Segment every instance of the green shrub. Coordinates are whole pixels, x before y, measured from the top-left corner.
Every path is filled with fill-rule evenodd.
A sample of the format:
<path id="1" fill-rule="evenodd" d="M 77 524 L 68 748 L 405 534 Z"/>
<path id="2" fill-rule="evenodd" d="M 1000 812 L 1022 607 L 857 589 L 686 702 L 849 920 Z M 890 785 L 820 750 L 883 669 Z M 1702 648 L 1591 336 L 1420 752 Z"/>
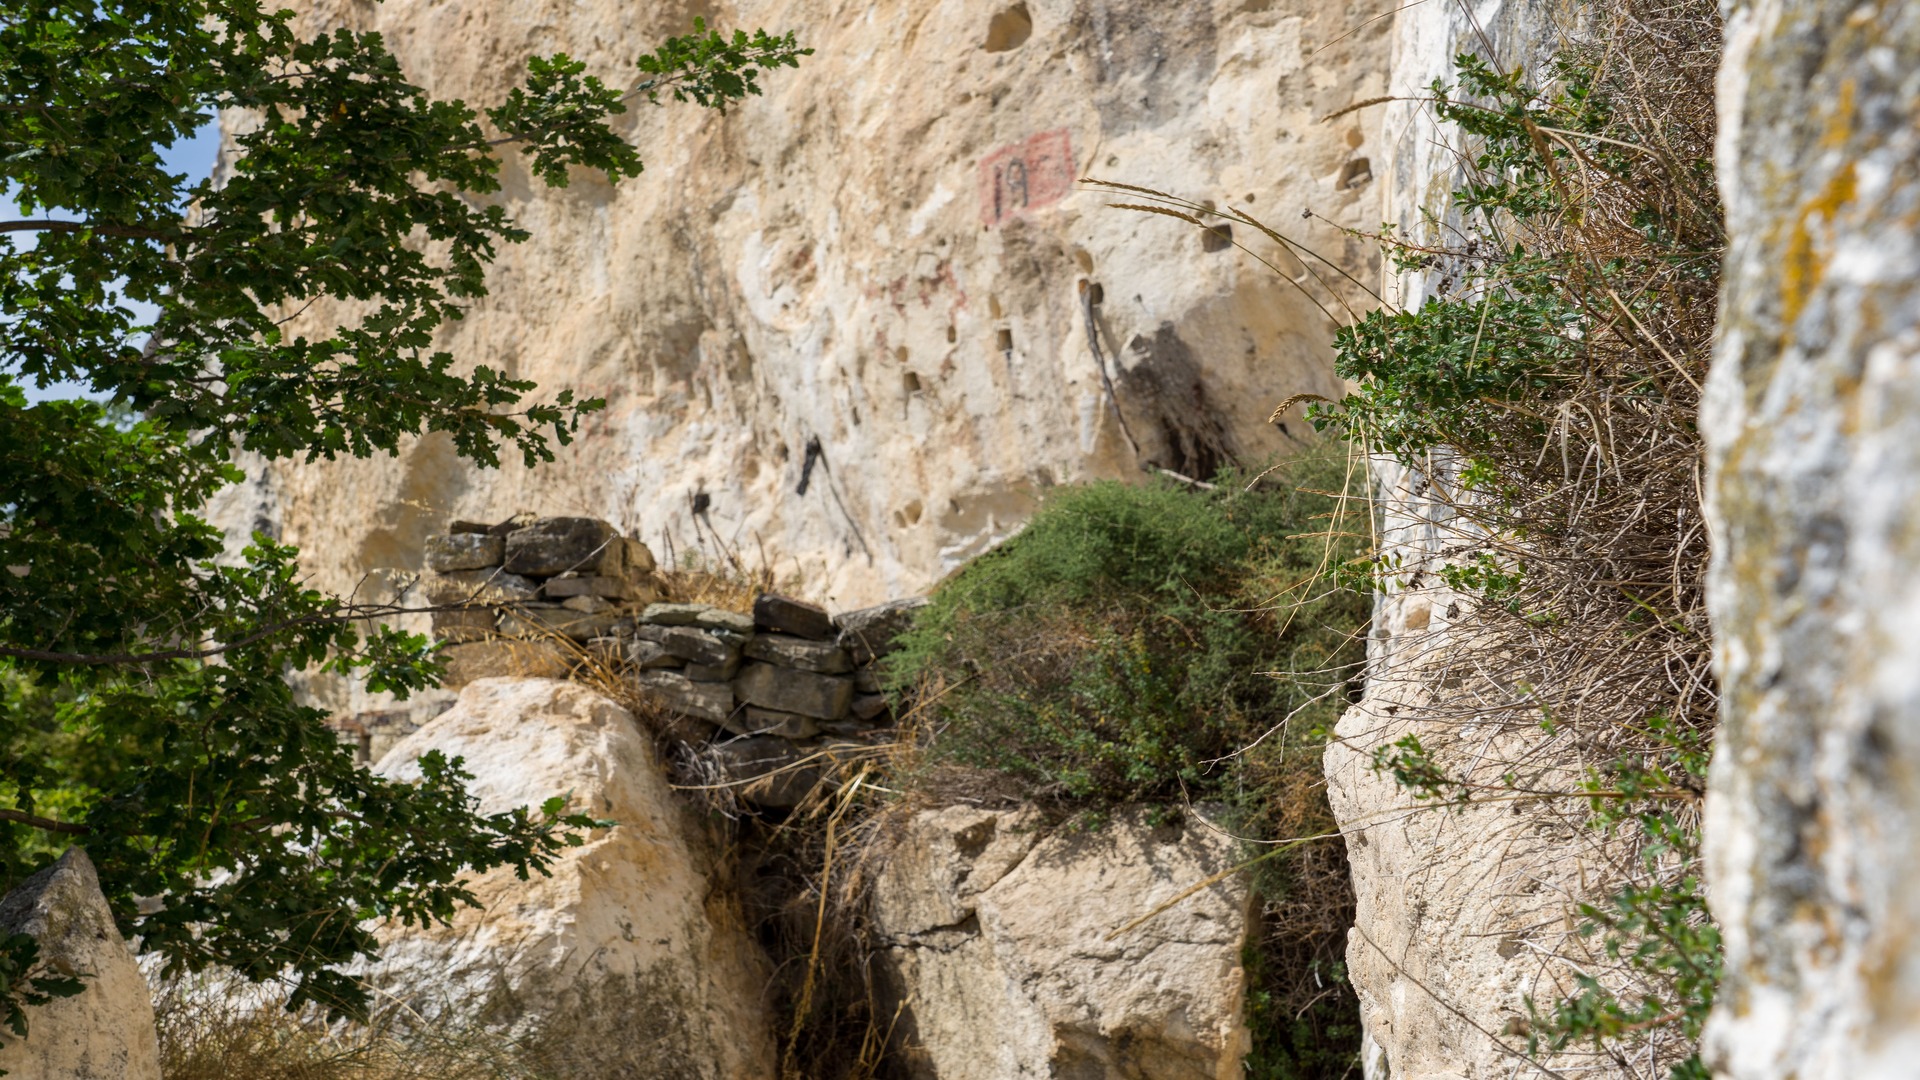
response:
<path id="1" fill-rule="evenodd" d="M 1246 845 L 1261 903 L 1261 927 L 1248 952 L 1248 1018 L 1255 1042 L 1245 1064 L 1250 1080 L 1304 1080 L 1350 1076 L 1357 1065 L 1358 1005 L 1344 974 L 1343 951 L 1354 908 L 1345 852 L 1325 796 L 1320 752 L 1327 732 L 1357 684 L 1368 611 L 1366 595 L 1329 586 L 1335 568 L 1358 547 L 1346 526 L 1347 458 L 1335 445 L 1257 477 L 1223 474 L 1209 491 L 1162 481 L 1137 486 L 1106 482 L 1058 491 L 1019 535 L 969 565 L 940 588 L 892 664 L 892 689 L 918 703 L 931 731 L 917 783 L 960 769 L 971 794 L 999 791 L 1041 801 L 1096 823 L 1111 806 L 1146 803 L 1171 811 L 1190 798 L 1226 804 L 1229 829 L 1257 840 L 1327 836 L 1300 846 Z"/>
<path id="2" fill-rule="evenodd" d="M 1365 597 L 1317 587 L 1326 569 L 1347 557 L 1352 544 L 1328 527 L 1337 510 L 1344 460 L 1323 453 L 1293 461 L 1256 483 L 1229 473 L 1208 491 L 1161 480 L 1137 486 L 1106 481 L 1058 491 L 1019 535 L 966 567 L 939 590 L 891 665 L 892 688 L 922 694 L 935 730 L 927 759 L 995 771 L 1017 779 L 1027 796 L 1092 809 L 1126 803 L 1222 798 L 1251 807 L 1247 768 L 1224 760 L 1291 715 L 1289 731 L 1302 739 L 1330 725 L 1346 702 L 1346 683 L 1362 656 Z"/>

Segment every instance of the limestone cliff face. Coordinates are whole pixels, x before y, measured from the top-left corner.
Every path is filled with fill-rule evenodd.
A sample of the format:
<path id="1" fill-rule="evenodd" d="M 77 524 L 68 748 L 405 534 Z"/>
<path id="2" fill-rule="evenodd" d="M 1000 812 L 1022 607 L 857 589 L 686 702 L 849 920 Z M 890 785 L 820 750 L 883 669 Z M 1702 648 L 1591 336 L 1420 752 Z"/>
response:
<path id="1" fill-rule="evenodd" d="M 1365 697 L 1342 717 L 1325 757 L 1329 799 L 1347 841 L 1358 910 L 1347 950 L 1348 970 L 1361 1004 L 1364 1070 L 1368 1080 L 1449 1080 L 1510 1075 L 1524 1059 L 1528 998 L 1551 999 L 1567 973 L 1555 959 L 1555 943 L 1567 926 L 1568 897 L 1580 896 L 1587 883 L 1565 817 L 1536 807 L 1472 805 L 1451 810 L 1421 801 L 1372 764 L 1374 751 L 1412 734 L 1451 772 L 1481 781 L 1521 748 L 1475 733 L 1469 721 L 1480 688 L 1449 667 L 1462 645 L 1458 617 L 1467 602 L 1439 582 L 1438 567 L 1473 541 L 1468 527 L 1453 516 L 1445 490 L 1455 477 L 1443 459 L 1413 470 L 1379 458 L 1374 464 L 1382 551 L 1402 567 L 1395 587 L 1376 598 Z M 1396 15 L 1388 93 L 1400 98 L 1382 110 L 1390 168 L 1383 172 L 1382 214 L 1410 238 L 1426 237 L 1430 220 L 1459 222 L 1449 199 L 1457 181 L 1459 134 L 1439 129 L 1424 99 L 1433 80 L 1453 81 L 1456 54 L 1494 52 L 1504 65 L 1539 65 L 1576 9 L 1550 0 L 1498 0 L 1480 5 L 1423 4 Z M 1433 286 L 1431 275 L 1417 271 L 1388 278 L 1385 295 L 1402 310 L 1419 306 Z"/>
<path id="2" fill-rule="evenodd" d="M 584 174 L 564 191 L 533 187 L 515 166 L 500 200 L 534 238 L 506 251 L 490 277 L 494 295 L 444 336 L 458 358 L 608 400 L 580 441 L 542 469 L 475 470 L 430 438 L 393 460 L 264 468 L 221 512 L 229 526 L 263 526 L 301 547 L 319 582 L 345 591 L 373 570 L 413 567 L 424 538 L 454 516 L 494 521 L 519 510 L 605 517 L 665 555 L 731 545 L 800 579 L 816 598 L 839 608 L 915 592 L 1018 526 L 1050 485 L 1100 476 L 1138 477 L 1144 464 L 1201 475 L 1230 455 L 1257 462 L 1303 435 L 1264 423 L 1275 403 L 1295 392 L 1333 393 L 1327 317 L 1270 269 L 1176 221 L 1108 208 L 1111 197 L 1072 182 L 1091 174 L 1247 208 L 1297 235 L 1366 280 L 1374 253 L 1301 210 L 1360 227 L 1378 224 L 1376 120 L 1366 110 L 1323 124 L 1321 116 L 1383 91 L 1388 21 L 1361 5 L 1233 0 L 1161 5 L 1088 0 L 1034 0 L 1019 4 L 802 2 L 453 4 L 308 0 L 308 25 L 378 28 L 417 82 L 478 105 L 500 100 L 532 54 L 565 50 L 615 80 L 634 56 L 703 14 L 716 24 L 791 28 L 818 53 L 727 118 L 680 107 L 642 108 L 627 120 L 648 172 L 615 190 Z M 1096 353 L 1105 358 L 1120 408 L 1110 406 Z M 1281 255 L 1280 271 L 1305 280 L 1304 267 Z M 340 312 L 314 310 L 304 320 L 314 328 Z"/>
<path id="3" fill-rule="evenodd" d="M 1920 950 L 1919 788 L 1920 750 L 1920 534 L 1913 521 L 1920 485 L 1920 11 L 1911 5 L 1771 0 L 1733 5 L 1720 88 L 1720 172 L 1730 240 L 1717 351 L 1701 425 L 1711 454 L 1709 502 L 1716 554 L 1709 581 L 1723 708 L 1705 831 L 1712 902 L 1725 934 L 1727 973 L 1707 1039 L 1716 1074 L 1743 1080 L 1912 1077 L 1920 1044 Z"/>

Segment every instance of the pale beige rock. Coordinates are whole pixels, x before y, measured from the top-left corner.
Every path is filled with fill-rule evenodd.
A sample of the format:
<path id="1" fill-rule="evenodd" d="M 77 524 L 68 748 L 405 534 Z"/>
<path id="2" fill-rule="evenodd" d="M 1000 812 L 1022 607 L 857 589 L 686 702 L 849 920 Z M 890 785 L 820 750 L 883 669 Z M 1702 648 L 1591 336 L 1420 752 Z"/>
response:
<path id="1" fill-rule="evenodd" d="M 83 850 L 71 847 L 55 864 L 32 876 L 0 900 L 0 937 L 23 932 L 39 941 L 39 959 L 51 974 L 82 977 L 86 988 L 79 994 L 27 1009 L 28 1035 L 23 1041 L 9 1031 L 0 1034 L 0 1069 L 15 1080 L 157 1080 L 161 1077 L 158 1046 L 147 983 L 115 925 L 93 867 Z"/>
<path id="2" fill-rule="evenodd" d="M 1250 891 L 1243 877 L 1230 875 L 1128 931 L 1122 928 L 1234 863 L 1235 843 L 1199 824 L 1151 828 L 1136 816 L 1124 816 L 1097 830 L 1048 832 L 1032 810 L 994 811 L 958 806 L 917 814 L 875 882 L 871 909 L 894 980 L 905 1002 L 903 1056 L 913 1076 L 944 1080 L 1003 1080 L 1056 1077 L 1175 1080 L 1238 1079 L 1249 1040 L 1241 1012 L 1246 982 L 1240 956 L 1250 930 Z"/>
<path id="3" fill-rule="evenodd" d="M 465 759 L 482 813 L 496 813 L 569 794 L 571 808 L 617 822 L 559 857 L 548 876 L 520 882 L 508 868 L 477 875 L 469 885 L 483 907 L 458 914 L 451 927 L 428 930 L 384 928 L 382 961 L 370 974 L 375 983 L 428 1018 L 448 1013 L 523 1030 L 618 1005 L 612 1034 L 646 1044 L 654 1075 L 759 1080 L 775 1074 L 763 992 L 769 973 L 737 910 L 709 887 L 712 859 L 697 826 L 674 800 L 655 752 L 628 711 L 577 684 L 550 680 L 485 679 L 468 686 L 453 709 L 404 741 L 380 765 L 379 772 L 401 780 L 419 777 L 417 758 L 431 748 Z"/>
<path id="4" fill-rule="evenodd" d="M 1439 564 L 1471 542 L 1431 486 L 1451 482 L 1444 460 L 1430 475 L 1380 458 L 1373 461 L 1382 551 L 1400 560 L 1402 583 L 1378 599 L 1370 632 L 1366 695 L 1340 719 L 1325 756 L 1329 800 L 1347 841 L 1358 912 L 1347 950 L 1348 972 L 1361 1003 L 1363 1069 L 1366 1080 L 1479 1080 L 1525 1074 L 1527 997 L 1546 1004 L 1563 996 L 1572 971 L 1556 959 L 1568 934 L 1573 904 L 1589 897 L 1582 865 L 1595 839 L 1540 806 L 1480 805 L 1457 811 L 1418 800 L 1372 763 L 1372 753 L 1412 733 L 1454 774 L 1496 784 L 1498 769 L 1488 765 L 1520 754 L 1547 774 L 1559 769 L 1569 791 L 1577 784 L 1580 764 L 1526 742 L 1495 743 L 1462 719 L 1474 688 L 1459 685 L 1437 701 L 1434 693 L 1456 645 L 1457 596 L 1436 583 Z M 1434 80 L 1454 81 L 1453 56 L 1495 44 L 1505 65 L 1538 64 L 1559 39 L 1551 20 L 1563 4 L 1494 0 L 1468 7 L 1453 3 L 1408 5 L 1392 21 L 1390 95 L 1381 119 L 1395 140 L 1375 162 L 1383 218 L 1417 241 L 1451 214 L 1460 136 L 1436 130 L 1427 89 Z M 1403 310 L 1418 307 L 1435 284 L 1428 274 L 1388 274 L 1382 293 Z M 1582 1076 L 1592 1059 L 1542 1062 Z"/>
<path id="5" fill-rule="evenodd" d="M 1715 358 L 1702 407 L 1713 557 L 1708 579 L 1722 717 L 1710 780 L 1705 836 L 1710 902 L 1724 933 L 1726 972 L 1705 1042 L 1715 1075 L 1740 1080 L 1894 1080 L 1920 1072 L 1920 648 L 1920 170 L 1920 7 L 1816 0 L 1731 3 L 1719 93 L 1718 165 L 1729 236 Z"/>
<path id="6" fill-rule="evenodd" d="M 1527 1071 L 1526 1029 L 1530 1000 L 1546 1007 L 1572 992 L 1575 970 L 1563 957 L 1581 955 L 1572 933 L 1575 902 L 1592 899 L 1593 868 L 1608 865 L 1600 837 L 1551 802 L 1482 801 L 1458 807 L 1444 799 L 1421 799 L 1373 764 L 1373 755 L 1411 733 L 1447 774 L 1498 787 L 1504 763 L 1528 754 L 1534 782 L 1553 790 L 1574 790 L 1582 776 L 1578 762 L 1558 759 L 1528 734 L 1478 729 L 1460 719 L 1469 686 L 1453 692 L 1435 692 L 1456 641 L 1404 629 L 1406 609 L 1426 610 L 1438 589 L 1396 593 L 1383 604 L 1377 620 L 1398 630 L 1383 643 L 1397 663 L 1379 665 L 1363 701 L 1343 714 L 1324 756 L 1329 798 L 1345 837 L 1356 896 L 1356 923 L 1347 942 L 1348 974 L 1360 998 L 1365 1074 L 1370 1080 L 1489 1080 Z M 1581 1049 L 1562 1058 L 1546 1055 L 1539 1064 L 1577 1076 L 1596 1065 Z"/>
<path id="7" fill-rule="evenodd" d="M 1138 478 L 1146 460 L 1189 474 L 1204 472 L 1222 447 L 1253 461 L 1296 446 L 1306 426 L 1293 417 L 1287 435 L 1265 422 L 1275 403 L 1298 391 L 1336 394 L 1326 317 L 1280 276 L 1234 249 L 1208 250 L 1198 230 L 1177 221 L 1109 208 L 1110 193 L 1038 181 L 1096 175 L 1248 208 L 1367 279 L 1372 247 L 1300 212 L 1306 206 L 1344 226 L 1378 226 L 1377 184 L 1351 183 L 1357 158 L 1383 171 L 1376 111 L 1318 118 L 1383 91 L 1388 20 L 1368 22 L 1371 10 L 1296 0 L 1152 4 L 1027 0 L 1031 29 L 1019 45 L 988 51 L 989 21 L 1011 5 L 851 0 L 635 4 L 603 0 L 476 4 L 304 0 L 308 26 L 351 24 L 383 31 L 411 80 L 479 107 L 499 103 L 531 54 L 567 51 L 609 81 L 626 78 L 635 56 L 704 15 L 715 24 L 793 28 L 817 53 L 725 117 L 687 107 L 639 108 L 622 125 L 646 152 L 646 174 L 615 189 L 582 172 L 564 191 L 530 187 L 524 167 L 510 163 L 499 200 L 532 235 L 501 250 L 492 292 L 437 342 L 461 360 L 608 400 L 552 465 L 481 472 L 458 460 L 444 437 L 410 443 L 399 460 L 248 466 L 256 479 L 231 493 L 223 522 L 272 521 L 322 585 L 347 591 L 372 568 L 417 566 L 424 540 L 455 518 L 492 522 L 518 510 L 602 517 L 662 553 L 712 550 L 713 534 L 765 555 L 833 610 L 915 593 L 1019 527 L 1050 486 L 1094 477 Z M 1088 337 L 1082 282 L 1100 287 L 1093 320 L 1137 454 L 1114 417 Z M 812 437 L 824 448 L 804 496 L 795 494 Z M 1017 159 L 1031 176 L 1025 209 L 1007 180 Z M 708 494 L 710 528 L 695 526 L 693 494 Z M 1283 274 L 1307 280 L 1298 261 L 1278 255 Z M 315 307 L 301 329 L 338 313 Z"/>

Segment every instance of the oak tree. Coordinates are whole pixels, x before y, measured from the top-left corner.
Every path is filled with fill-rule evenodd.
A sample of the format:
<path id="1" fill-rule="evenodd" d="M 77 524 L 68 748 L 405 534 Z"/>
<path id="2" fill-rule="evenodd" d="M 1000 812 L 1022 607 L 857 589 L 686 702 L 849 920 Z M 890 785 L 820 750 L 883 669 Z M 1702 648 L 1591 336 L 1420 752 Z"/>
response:
<path id="1" fill-rule="evenodd" d="M 356 764 L 317 710 L 298 701 L 287 674 L 323 668 L 403 696 L 437 679 L 433 648 L 423 637 L 354 621 L 372 613 L 305 585 L 294 550 L 258 533 L 243 552 L 228 551 L 206 508 L 248 460 L 382 455 L 421 433 L 442 432 L 472 462 L 546 461 L 599 402 L 536 389 L 485 362 L 435 349 L 435 331 L 486 294 L 486 269 L 502 246 L 528 238 L 496 200 L 504 154 L 517 154 L 543 183 L 562 187 L 581 169 L 618 181 L 642 173 L 642 154 L 614 126 L 628 106 L 671 99 L 722 110 L 759 91 L 761 74 L 807 55 L 791 34 L 692 32 L 638 58 L 629 79 L 608 84 L 564 54 L 530 59 L 523 83 L 483 110 L 413 85 L 377 33 L 303 31 L 292 15 L 248 0 L 0 0 L 0 177 L 22 214 L 0 224 L 0 767 L 0 892 L 78 842 L 88 849 L 122 930 L 181 970 L 221 963 L 255 979 L 289 979 L 292 999 L 352 1013 L 365 999 L 341 966 L 376 951 L 368 919 L 444 920 L 469 899 L 460 874 L 501 865 L 536 874 L 588 823 L 553 800 L 537 810 L 479 815 L 458 762 L 429 755 L 421 784 L 389 783 Z M 74 987 L 34 966 L 31 938 L 0 942 L 0 1030 L 23 1034 L 27 1003 Z M 242 117 L 217 183 L 168 171 L 160 153 L 227 109 Z M 288 316 L 324 299 L 324 310 L 357 312 L 321 332 L 291 333 Z"/>

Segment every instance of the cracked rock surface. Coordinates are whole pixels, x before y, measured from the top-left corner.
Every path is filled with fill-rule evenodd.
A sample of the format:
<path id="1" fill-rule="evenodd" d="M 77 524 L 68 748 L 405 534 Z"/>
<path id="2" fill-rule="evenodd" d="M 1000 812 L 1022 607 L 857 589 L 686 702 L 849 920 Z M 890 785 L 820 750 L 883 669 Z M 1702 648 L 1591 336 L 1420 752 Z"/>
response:
<path id="1" fill-rule="evenodd" d="M 1119 815 L 1098 829 L 1051 828 L 1034 809 L 993 810 L 954 806 L 921 812 L 909 824 L 874 886 L 873 912 L 896 991 L 904 1001 L 902 1047 L 912 1076 L 952 1080 L 1078 1077 L 1214 1080 L 1239 1077 L 1249 1038 L 1241 1015 L 1246 982 L 1240 954 L 1251 930 L 1251 892 L 1243 874 L 1228 876 L 1130 928 L 1131 924 L 1238 861 L 1233 840 L 1197 822 L 1154 827 L 1138 815 Z"/>

